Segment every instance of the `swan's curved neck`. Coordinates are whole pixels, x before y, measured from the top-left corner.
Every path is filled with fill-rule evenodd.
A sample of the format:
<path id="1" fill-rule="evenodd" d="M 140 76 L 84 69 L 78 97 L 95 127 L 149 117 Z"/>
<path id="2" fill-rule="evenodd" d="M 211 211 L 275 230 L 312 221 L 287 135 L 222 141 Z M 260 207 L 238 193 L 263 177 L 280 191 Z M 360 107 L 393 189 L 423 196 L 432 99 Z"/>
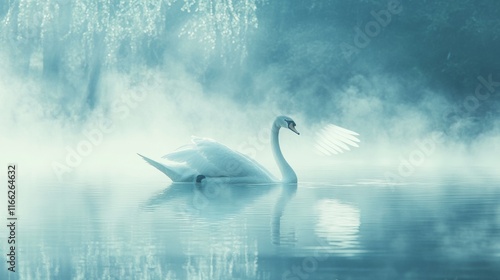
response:
<path id="1" fill-rule="evenodd" d="M 279 167 L 282 174 L 282 182 L 289 183 L 297 183 L 297 177 L 295 173 L 291 167 L 287 162 L 284 157 L 281 151 L 279 143 L 279 134 L 280 126 L 274 123 L 272 129 L 271 138 L 273 153 L 275 160 Z"/>

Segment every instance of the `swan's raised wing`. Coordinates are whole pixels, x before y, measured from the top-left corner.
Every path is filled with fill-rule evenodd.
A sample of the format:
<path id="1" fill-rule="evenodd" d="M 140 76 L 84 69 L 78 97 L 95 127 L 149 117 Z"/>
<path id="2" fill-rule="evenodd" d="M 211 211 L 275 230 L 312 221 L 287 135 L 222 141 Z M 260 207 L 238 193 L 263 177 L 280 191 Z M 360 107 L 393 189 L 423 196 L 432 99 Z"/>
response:
<path id="1" fill-rule="evenodd" d="M 192 137 L 192 145 L 188 145 L 180 148 L 174 152 L 163 156 L 164 159 L 175 162 L 184 163 L 191 168 L 195 170 L 201 175 L 209 177 L 236 177 L 234 178 L 250 177 L 261 178 L 268 181 L 274 180 L 273 176 L 263 167 L 255 161 L 248 157 L 242 154 L 232 150 L 226 146 L 211 139 L 205 138 Z"/>
<path id="2" fill-rule="evenodd" d="M 359 147 L 357 143 L 361 142 L 357 137 L 359 134 L 350 130 L 340 127 L 335 125 L 329 124 L 316 133 L 316 142 L 315 146 L 316 150 L 325 155 L 330 155 L 342 153 L 346 151 L 350 150 L 350 147 Z"/>

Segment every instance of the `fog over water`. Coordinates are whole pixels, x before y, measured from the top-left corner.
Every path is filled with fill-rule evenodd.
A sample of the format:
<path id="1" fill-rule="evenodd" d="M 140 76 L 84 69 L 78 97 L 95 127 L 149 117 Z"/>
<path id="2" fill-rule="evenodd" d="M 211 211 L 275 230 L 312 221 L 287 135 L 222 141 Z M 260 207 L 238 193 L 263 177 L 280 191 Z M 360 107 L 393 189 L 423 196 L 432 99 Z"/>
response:
<path id="1" fill-rule="evenodd" d="M 111 1 L 107 2 L 49 0 L 45 1 L 5 1 L 0 4 L 1 34 L 0 103 L 2 158 L 13 159 L 44 173 L 66 166 L 65 176 L 76 170 L 118 170 L 140 168 L 136 152 L 154 155 L 164 154 L 188 142 L 191 135 L 210 137 L 255 157 L 273 169 L 267 130 L 276 115 L 284 114 L 294 116 L 302 136 L 282 135 L 283 148 L 292 165 L 311 169 L 337 167 L 349 163 L 368 165 L 388 164 L 388 170 L 394 170 L 417 149 L 425 154 L 425 164 L 414 154 L 419 168 L 461 164 L 493 167 L 500 152 L 499 139 L 500 62 L 496 54 L 500 41 L 497 14 L 500 5 L 494 1 L 484 1 L 479 4 L 469 1 L 424 3 L 419 1 L 220 1 Z M 321 128 L 331 123 L 359 132 L 362 145 L 350 153 L 334 157 L 318 154 L 315 148 Z M 81 160 L 68 161 L 68 156 L 79 149 Z M 439 141 L 431 140 L 433 135 L 439 135 Z"/>
<path id="2" fill-rule="evenodd" d="M 415 0 L 105 0 L 0 0 L 0 160 L 4 189 L 15 184 L 16 203 L 2 195 L 0 205 L 6 223 L 15 203 L 16 225 L 0 229 L 0 279 L 433 279 L 498 279 L 500 252 L 499 160 L 500 156 L 500 1 L 496 0 L 419 1 Z M 284 167 L 285 184 L 226 184 L 228 178 L 220 174 L 188 183 L 174 183 L 139 157 L 137 153 L 156 159 L 188 143 L 192 135 L 211 138 L 255 159 L 279 178 L 280 171 L 273 158 L 270 139 L 272 122 L 280 115 L 292 117 L 300 135 L 293 134 L 293 122 L 284 118 L 279 140 L 283 154 L 293 171 Z M 207 158 L 209 173 L 211 165 L 231 163 L 224 156 Z M 15 182 L 6 181 L 8 165 L 16 163 Z M 6 241 L 16 236 L 16 248 Z M 16 265 L 16 274 L 7 270 Z"/>

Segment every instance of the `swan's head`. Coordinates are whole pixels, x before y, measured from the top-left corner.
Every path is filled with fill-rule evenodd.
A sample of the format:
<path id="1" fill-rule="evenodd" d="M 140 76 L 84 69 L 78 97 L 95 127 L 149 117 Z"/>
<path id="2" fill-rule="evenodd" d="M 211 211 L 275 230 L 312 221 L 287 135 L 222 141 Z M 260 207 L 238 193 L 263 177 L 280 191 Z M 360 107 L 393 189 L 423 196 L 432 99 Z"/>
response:
<path id="1" fill-rule="evenodd" d="M 300 134 L 296 129 L 296 124 L 292 118 L 285 116 L 278 116 L 275 121 L 275 125 L 279 127 L 287 128 L 294 132 L 298 135 L 300 135 Z"/>

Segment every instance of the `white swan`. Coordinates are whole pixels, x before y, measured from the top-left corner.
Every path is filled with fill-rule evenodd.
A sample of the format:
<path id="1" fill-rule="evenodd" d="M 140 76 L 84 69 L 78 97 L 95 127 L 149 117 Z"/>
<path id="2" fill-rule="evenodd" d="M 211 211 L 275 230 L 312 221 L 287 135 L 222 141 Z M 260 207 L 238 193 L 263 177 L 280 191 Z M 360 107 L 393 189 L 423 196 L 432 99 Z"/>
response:
<path id="1" fill-rule="evenodd" d="M 261 183 L 280 182 L 268 171 L 264 167 L 248 156 L 232 150 L 224 145 L 213 140 L 204 138 L 192 137 L 192 144 L 184 146 L 173 152 L 162 157 L 162 160 L 154 160 L 139 154 L 144 160 L 168 176 L 174 182 L 200 182 L 205 179 L 215 181 L 220 180 L 225 183 Z M 282 183 L 297 183 L 297 177 L 294 171 L 284 158 L 279 145 L 279 132 L 280 128 L 287 128 L 299 135 L 300 133 L 295 129 L 296 124 L 291 117 L 284 116 L 279 116 L 275 120 L 272 126 L 271 141 L 274 157 L 278 165 L 282 175 Z"/>

